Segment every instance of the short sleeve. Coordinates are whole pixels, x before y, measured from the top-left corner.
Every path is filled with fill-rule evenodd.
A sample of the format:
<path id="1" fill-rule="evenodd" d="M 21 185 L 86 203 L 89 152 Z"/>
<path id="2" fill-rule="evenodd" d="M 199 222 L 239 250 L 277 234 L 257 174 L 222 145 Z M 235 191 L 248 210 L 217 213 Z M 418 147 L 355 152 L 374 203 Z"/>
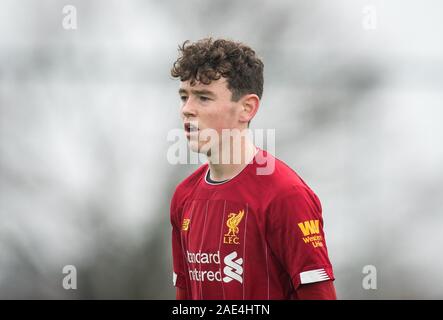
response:
<path id="1" fill-rule="evenodd" d="M 185 273 L 184 258 L 182 249 L 181 234 L 181 226 L 179 221 L 179 209 L 176 202 L 176 192 L 171 200 L 170 214 L 172 229 L 172 245 L 173 267 L 173 285 L 177 287 L 185 289 L 186 287 Z"/>
<path id="2" fill-rule="evenodd" d="M 328 255 L 323 227 L 322 210 L 320 202 L 318 198 L 310 189 L 303 187 L 294 187 L 288 192 L 275 198 L 269 205 L 267 215 L 267 221 L 266 236 L 270 249 L 280 262 L 291 278 L 295 290 L 301 284 L 313 283 L 328 280 L 334 280 L 333 271 Z"/>

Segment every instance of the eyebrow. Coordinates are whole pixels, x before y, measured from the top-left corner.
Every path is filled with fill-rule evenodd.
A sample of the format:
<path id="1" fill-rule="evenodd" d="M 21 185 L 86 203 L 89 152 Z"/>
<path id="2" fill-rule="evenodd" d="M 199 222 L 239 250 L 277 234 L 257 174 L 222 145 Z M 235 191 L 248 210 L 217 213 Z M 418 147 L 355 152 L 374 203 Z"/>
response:
<path id="1" fill-rule="evenodd" d="M 203 89 L 199 90 L 193 89 L 191 91 L 192 94 L 199 95 L 207 95 L 209 96 L 216 97 L 216 94 L 213 92 L 209 90 Z M 180 88 L 179 90 L 179 94 L 188 94 L 188 91 L 185 89 L 184 88 Z"/>

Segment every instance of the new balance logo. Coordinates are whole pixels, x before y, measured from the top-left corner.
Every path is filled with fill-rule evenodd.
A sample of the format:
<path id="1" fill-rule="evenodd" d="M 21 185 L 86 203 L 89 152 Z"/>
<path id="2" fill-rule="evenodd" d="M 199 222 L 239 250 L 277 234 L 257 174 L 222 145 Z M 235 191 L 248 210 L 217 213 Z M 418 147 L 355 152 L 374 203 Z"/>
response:
<path id="1" fill-rule="evenodd" d="M 183 219 L 182 228 L 183 231 L 188 231 L 190 222 L 190 219 Z"/>
<path id="2" fill-rule="evenodd" d="M 307 220 L 309 221 L 305 221 L 298 224 L 299 227 L 305 237 L 310 235 L 313 234 L 318 234 L 319 232 L 319 220 Z"/>
<path id="3" fill-rule="evenodd" d="M 238 258 L 237 260 L 233 260 L 237 258 L 237 252 L 235 251 L 230 254 L 226 256 L 225 255 L 224 261 L 225 265 L 226 265 L 223 270 L 225 276 L 222 280 L 226 283 L 232 282 L 230 281 L 235 280 L 241 283 L 242 283 L 242 278 L 243 270 L 242 266 L 243 260 L 242 258 Z"/>

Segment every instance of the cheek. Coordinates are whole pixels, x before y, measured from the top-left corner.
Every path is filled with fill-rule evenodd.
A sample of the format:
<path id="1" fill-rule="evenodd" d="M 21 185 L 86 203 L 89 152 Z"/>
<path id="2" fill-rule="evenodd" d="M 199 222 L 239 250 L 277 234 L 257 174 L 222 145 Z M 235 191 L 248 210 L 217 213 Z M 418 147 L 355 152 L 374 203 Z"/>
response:
<path id="1" fill-rule="evenodd" d="M 230 127 L 234 127 L 237 125 L 238 119 L 240 115 L 240 106 L 233 104 L 234 105 L 230 105 L 226 112 L 227 119 L 226 119 L 229 123 Z"/>
<path id="2" fill-rule="evenodd" d="M 200 113 L 200 117 L 202 121 L 208 126 L 218 131 L 224 128 L 230 128 L 236 125 L 236 120 L 238 117 L 238 107 L 234 105 L 228 104 L 224 104 L 222 105 L 216 105 L 212 109 L 202 113 Z"/>
<path id="3" fill-rule="evenodd" d="M 222 107 L 218 105 L 214 105 L 211 109 L 205 112 L 202 116 L 207 120 L 213 125 L 220 125 L 224 123 L 226 117 L 226 113 L 225 108 Z"/>

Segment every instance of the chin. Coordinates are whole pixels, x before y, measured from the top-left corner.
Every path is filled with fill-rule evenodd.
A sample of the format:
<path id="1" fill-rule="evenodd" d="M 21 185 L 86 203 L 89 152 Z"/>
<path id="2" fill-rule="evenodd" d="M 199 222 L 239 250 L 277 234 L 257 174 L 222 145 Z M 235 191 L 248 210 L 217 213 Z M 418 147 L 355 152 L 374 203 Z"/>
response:
<path id="1" fill-rule="evenodd" d="M 200 153 L 205 155 L 210 156 L 211 152 L 211 145 L 206 142 L 189 140 L 188 143 L 189 147 L 193 152 Z"/>
<path id="2" fill-rule="evenodd" d="M 198 142 L 199 141 L 195 141 L 189 140 L 188 143 L 190 150 L 192 150 L 194 152 L 198 153 L 202 152 L 200 150 L 201 148 Z"/>

